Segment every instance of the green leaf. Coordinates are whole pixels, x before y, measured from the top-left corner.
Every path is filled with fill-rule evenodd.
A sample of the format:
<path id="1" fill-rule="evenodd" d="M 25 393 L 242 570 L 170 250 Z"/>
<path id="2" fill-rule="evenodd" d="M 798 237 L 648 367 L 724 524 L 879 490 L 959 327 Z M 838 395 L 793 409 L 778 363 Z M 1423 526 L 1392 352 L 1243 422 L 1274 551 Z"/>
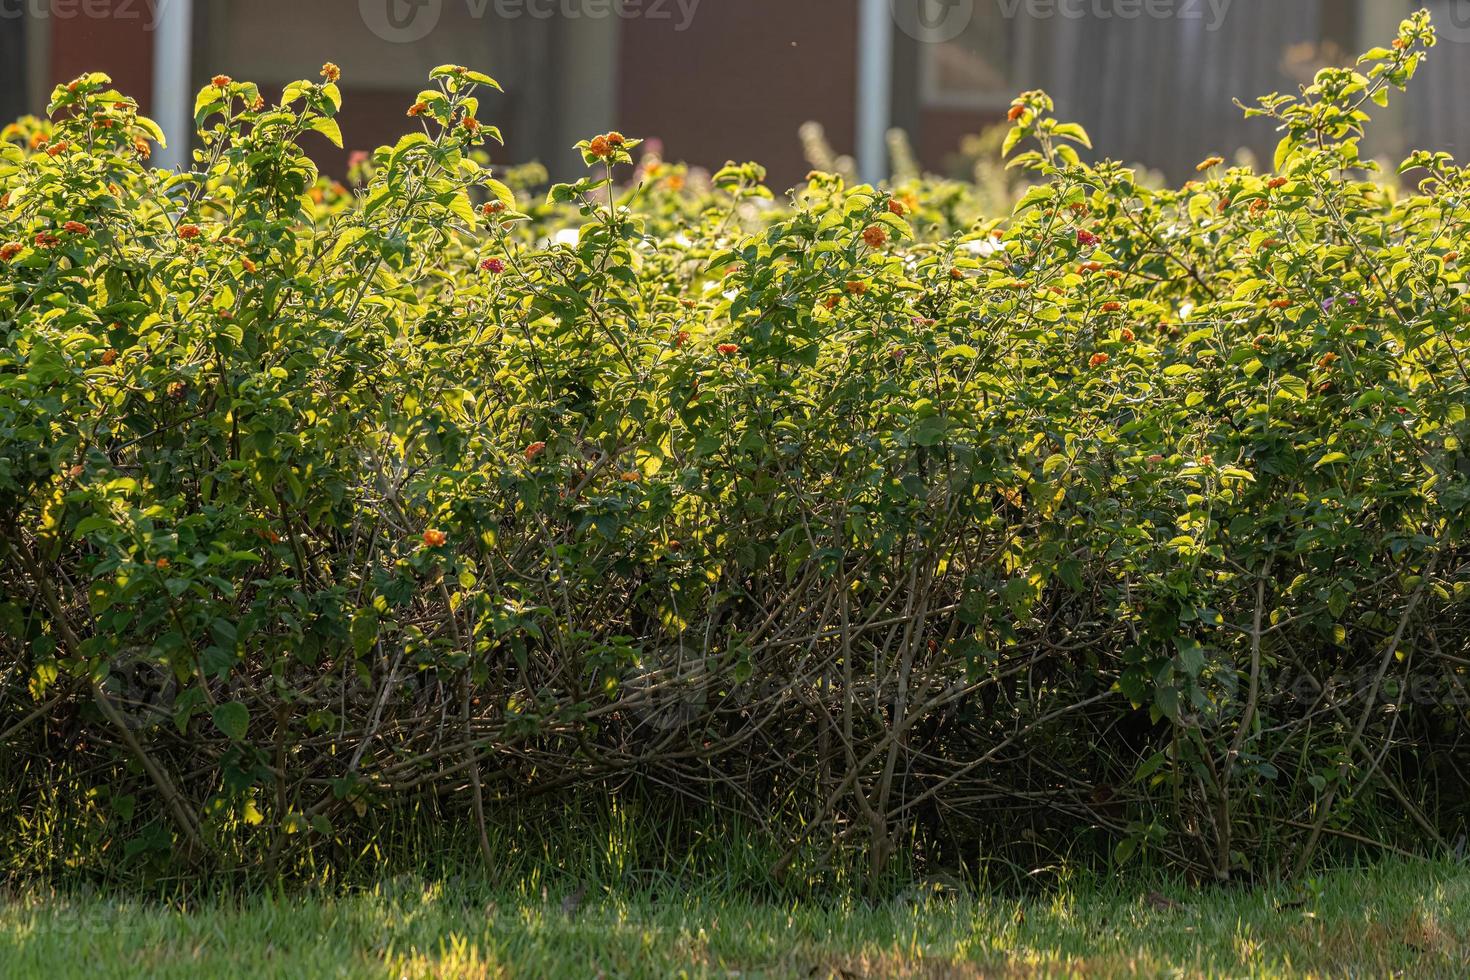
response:
<path id="1" fill-rule="evenodd" d="M 1278 173 L 1282 172 L 1298 147 L 1294 137 L 1288 135 L 1279 142 L 1273 157 L 1273 169 Z"/>
<path id="2" fill-rule="evenodd" d="M 467 225 L 474 225 L 476 221 L 473 205 L 467 192 L 461 191 L 450 200 L 449 209 L 454 215 Z"/>
<path id="3" fill-rule="evenodd" d="M 335 146 L 341 149 L 344 145 L 342 132 L 340 126 L 335 119 L 322 116 L 316 116 L 310 120 L 309 128 L 323 135 Z"/>
<path id="4" fill-rule="evenodd" d="M 354 651 L 359 658 L 365 656 L 373 647 L 379 637 L 379 618 L 376 612 L 371 610 L 361 610 L 354 616 L 350 630 Z"/>
<path id="5" fill-rule="evenodd" d="M 1002 151 L 1002 157 L 1007 157 L 1021 142 L 1029 133 L 1029 127 L 1017 126 L 1008 131 L 1004 140 Z"/>
<path id="6" fill-rule="evenodd" d="M 211 713 L 211 718 L 218 729 L 233 741 L 244 741 L 249 722 L 249 709 L 241 702 L 229 702 L 216 706 Z"/>
<path id="7" fill-rule="evenodd" d="M 477 84 L 484 85 L 495 89 L 498 91 L 504 91 L 499 82 L 490 76 L 480 72 L 472 70 L 467 70 L 462 77 Z"/>
<path id="8" fill-rule="evenodd" d="M 1093 148 L 1092 143 L 1086 131 L 1079 123 L 1062 123 L 1055 126 L 1053 130 L 1053 135 L 1079 143 L 1089 149 Z"/>
<path id="9" fill-rule="evenodd" d="M 143 116 L 138 116 L 135 121 L 136 125 L 146 133 L 148 138 L 163 148 L 168 147 L 165 135 L 157 123 L 151 119 Z"/>
<path id="10" fill-rule="evenodd" d="M 1019 214 L 1031 208 L 1051 202 L 1055 196 L 1055 191 L 1052 186 L 1043 184 L 1034 186 L 1028 190 L 1016 206 L 1015 213 Z"/>
<path id="11" fill-rule="evenodd" d="M 515 210 L 517 202 L 513 191 L 505 184 L 497 180 L 486 180 L 484 185 L 486 189 L 494 198 L 502 203 L 509 210 Z"/>
<path id="12" fill-rule="evenodd" d="M 211 84 L 200 90 L 196 97 L 193 114 L 196 125 L 202 124 L 209 115 L 222 108 L 224 95 L 223 90 Z"/>
<path id="13" fill-rule="evenodd" d="M 1308 396 L 1308 389 L 1305 380 L 1292 375 L 1285 375 L 1278 380 L 1277 389 L 1281 395 L 1297 401 L 1304 401 Z"/>

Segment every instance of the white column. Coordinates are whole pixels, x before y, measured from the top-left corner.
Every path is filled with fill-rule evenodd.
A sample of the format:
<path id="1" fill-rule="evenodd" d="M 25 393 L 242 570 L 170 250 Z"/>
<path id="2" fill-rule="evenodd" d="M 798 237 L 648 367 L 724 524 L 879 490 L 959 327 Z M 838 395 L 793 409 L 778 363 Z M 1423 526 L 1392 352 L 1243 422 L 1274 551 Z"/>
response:
<path id="1" fill-rule="evenodd" d="M 1391 90 L 1389 107 L 1368 106 L 1364 109 L 1372 116 L 1372 123 L 1368 124 L 1364 152 L 1365 157 L 1371 156 L 1396 166 L 1408 152 L 1410 117 L 1406 104 L 1411 100 L 1421 105 L 1428 105 L 1427 93 L 1416 87 L 1411 87 L 1408 95 Z M 1359 50 L 1389 45 L 1396 36 L 1400 24 L 1413 8 L 1428 7 L 1441 22 L 1448 11 L 1443 4 L 1438 11 L 1433 3 L 1396 4 L 1378 0 L 1358 0 Z M 1463 56 L 1456 49 L 1460 46 L 1453 37 L 1447 44 L 1442 33 L 1439 46 L 1431 53 L 1430 66 L 1440 61 L 1442 51 L 1446 61 Z M 1432 81 L 1422 66 L 1414 82 L 1414 86 L 1422 86 Z"/>
<path id="2" fill-rule="evenodd" d="M 856 154 L 859 176 L 866 182 L 875 184 L 888 176 L 887 133 L 891 124 L 891 114 L 894 22 L 889 0 L 859 0 L 858 67 L 856 129 Z"/>
<path id="3" fill-rule="evenodd" d="M 550 43 L 561 47 L 561 83 L 550 94 L 549 108 L 553 119 L 552 134 L 555 141 L 553 156 L 545 161 L 555 181 L 585 172 L 581 157 L 571 148 L 579 141 L 618 127 L 619 51 L 622 24 L 615 12 L 618 5 L 612 5 L 615 14 L 601 17 L 587 16 L 562 18 L 551 22 Z M 513 31 L 522 25 L 510 24 Z"/>
<path id="4" fill-rule="evenodd" d="M 154 83 L 151 115 L 163 130 L 169 146 L 153 156 L 154 165 L 167 169 L 175 169 L 188 165 L 193 124 L 191 115 L 194 93 L 190 90 L 192 57 L 193 0 L 158 0 L 154 21 L 153 51 Z"/>

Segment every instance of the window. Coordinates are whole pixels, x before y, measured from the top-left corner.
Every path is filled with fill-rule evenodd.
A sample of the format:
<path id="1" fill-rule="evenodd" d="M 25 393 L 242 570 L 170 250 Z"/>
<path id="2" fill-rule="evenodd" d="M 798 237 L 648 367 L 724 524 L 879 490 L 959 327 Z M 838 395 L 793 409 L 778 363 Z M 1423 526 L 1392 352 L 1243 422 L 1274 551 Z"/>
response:
<path id="1" fill-rule="evenodd" d="M 992 109 L 1006 106 L 1024 85 L 1020 81 L 1031 76 L 1029 57 L 1032 22 L 1018 4 L 1010 17 L 1003 12 L 1007 5 L 986 0 L 975 0 L 973 14 L 958 35 L 949 38 L 950 30 L 921 39 L 924 104 L 933 107 L 967 109 Z M 955 0 L 916 0 L 928 10 L 920 19 L 922 23 L 943 24 L 945 11 Z"/>
<path id="2" fill-rule="evenodd" d="M 33 108 L 27 104 L 28 68 L 26 54 L 27 41 L 25 20 L 8 17 L 0 18 L 0 125 L 6 124 Z"/>

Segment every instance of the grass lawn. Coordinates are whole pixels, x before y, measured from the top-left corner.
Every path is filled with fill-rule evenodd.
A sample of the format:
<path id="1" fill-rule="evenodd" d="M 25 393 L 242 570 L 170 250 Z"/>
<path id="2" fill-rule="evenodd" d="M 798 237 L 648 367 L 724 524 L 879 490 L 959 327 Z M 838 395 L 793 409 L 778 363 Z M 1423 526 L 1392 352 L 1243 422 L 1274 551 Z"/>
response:
<path id="1" fill-rule="evenodd" d="M 1470 974 L 1470 866 L 1396 862 L 1323 876 L 1303 889 L 1289 887 L 1204 891 L 1180 886 L 1081 886 L 1026 900 L 903 897 L 879 905 L 758 902 L 718 892 L 651 895 L 590 890 L 580 904 L 574 895 L 501 893 L 470 883 L 393 878 L 374 890 L 337 895 L 257 895 L 174 905 L 114 897 L 28 893 L 9 896 L 0 907 L 0 975 L 7 977 L 594 977 L 864 977 L 1197 976 L 1462 978 Z"/>

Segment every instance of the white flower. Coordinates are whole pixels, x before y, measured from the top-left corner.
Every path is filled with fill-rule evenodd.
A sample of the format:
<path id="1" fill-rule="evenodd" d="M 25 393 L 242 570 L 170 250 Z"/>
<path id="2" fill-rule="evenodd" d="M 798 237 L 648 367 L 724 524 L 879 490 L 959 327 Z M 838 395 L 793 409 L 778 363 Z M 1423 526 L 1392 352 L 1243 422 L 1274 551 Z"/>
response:
<path id="1" fill-rule="evenodd" d="M 1008 241 L 999 242 L 991 238 L 983 238 L 960 243 L 959 248 L 976 255 L 988 256 L 1008 249 L 1012 243 Z"/>

